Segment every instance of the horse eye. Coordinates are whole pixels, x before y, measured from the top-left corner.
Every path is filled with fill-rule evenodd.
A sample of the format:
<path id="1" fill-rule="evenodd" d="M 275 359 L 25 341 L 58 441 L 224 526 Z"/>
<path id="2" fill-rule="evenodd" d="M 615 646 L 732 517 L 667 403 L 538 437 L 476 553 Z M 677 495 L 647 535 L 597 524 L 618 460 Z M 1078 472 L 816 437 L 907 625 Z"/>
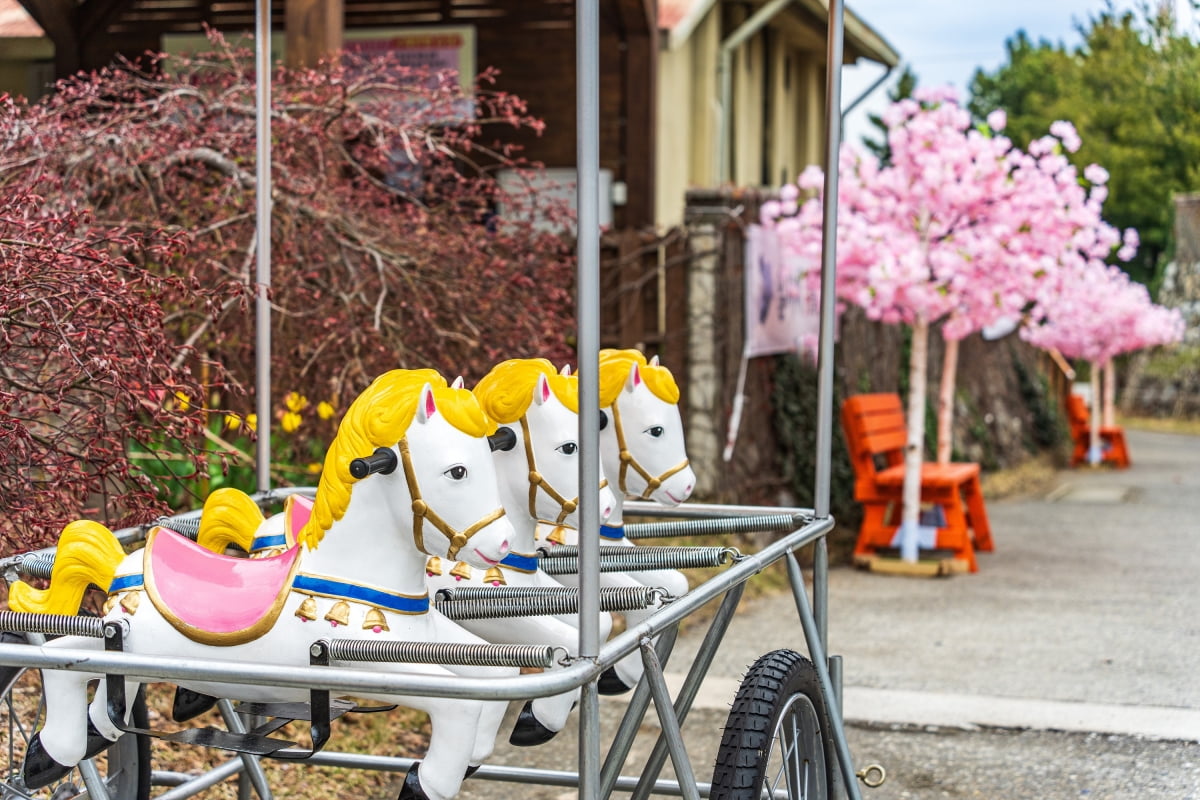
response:
<path id="1" fill-rule="evenodd" d="M 665 433 L 665 429 L 661 426 L 655 426 L 648 428 L 645 432 L 654 438 L 658 438 L 662 437 Z"/>
<path id="2" fill-rule="evenodd" d="M 574 455 L 579 448 L 575 442 L 566 442 L 555 449 L 558 451 L 568 456 Z"/>
<path id="3" fill-rule="evenodd" d="M 468 472 L 466 467 L 462 465 L 455 465 L 444 472 L 445 475 L 456 481 L 464 480 Z"/>

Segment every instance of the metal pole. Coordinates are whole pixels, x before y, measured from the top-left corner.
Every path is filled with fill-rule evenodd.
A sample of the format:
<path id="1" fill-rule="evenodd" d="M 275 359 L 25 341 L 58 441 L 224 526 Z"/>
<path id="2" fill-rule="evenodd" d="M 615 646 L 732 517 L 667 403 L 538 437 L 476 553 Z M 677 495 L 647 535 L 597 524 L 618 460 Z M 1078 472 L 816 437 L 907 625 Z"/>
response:
<path id="1" fill-rule="evenodd" d="M 256 448 L 256 473 L 258 491 L 270 490 L 271 344 L 269 291 L 271 284 L 271 254 L 270 243 L 272 200 L 271 166 L 271 43 L 270 0 L 257 0 L 256 5 L 256 201 L 255 352 L 256 370 L 256 410 L 258 433 Z"/>
<path id="2" fill-rule="evenodd" d="M 580 561 L 579 652 L 582 659 L 595 659 L 599 653 L 599 362 L 599 7 L 598 0 L 578 0 L 576 8 L 577 130 L 577 312 L 579 375 L 579 441 L 582 453 L 580 461 Z M 579 754 L 579 798 L 593 800 L 598 797 L 600 765 L 599 703 L 596 682 L 590 681 L 581 686 Z"/>
<path id="3" fill-rule="evenodd" d="M 821 293 L 818 366 L 818 411 L 814 497 L 814 508 L 817 519 L 829 516 L 833 411 L 835 296 L 838 178 L 840 141 L 841 70 L 843 58 L 843 41 L 844 3 L 840 0 L 830 0 L 828 25 L 826 99 L 825 107 L 826 143 L 824 158 L 824 201 L 822 226 Z M 826 541 L 822 538 L 816 545 L 814 557 L 814 605 L 816 621 L 823 650 L 827 644 L 827 580 L 828 556 Z"/>

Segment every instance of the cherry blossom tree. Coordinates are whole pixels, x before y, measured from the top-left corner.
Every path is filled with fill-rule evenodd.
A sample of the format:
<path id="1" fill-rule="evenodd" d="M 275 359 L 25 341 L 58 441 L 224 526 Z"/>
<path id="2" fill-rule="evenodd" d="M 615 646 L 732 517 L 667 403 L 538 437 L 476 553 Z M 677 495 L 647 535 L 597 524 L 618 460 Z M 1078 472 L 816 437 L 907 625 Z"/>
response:
<path id="1" fill-rule="evenodd" d="M 1075 265 L 1058 273 L 1053 281 L 1048 281 L 1031 315 L 1031 322 L 1022 328 L 1021 337 L 1038 347 L 1057 350 L 1067 357 L 1088 360 L 1091 364 L 1091 396 L 1089 464 L 1098 464 L 1101 460 L 1099 428 L 1102 422 L 1111 425 L 1111 418 L 1103 420 L 1099 410 L 1102 404 L 1111 409 L 1115 388 L 1112 363 L 1116 356 L 1144 348 L 1175 343 L 1183 338 L 1184 322 L 1180 311 L 1153 304 L 1145 286 L 1135 282 L 1122 269 L 1094 261 Z M 1103 391 L 1101 387 L 1101 372 L 1108 374 Z M 1135 246 L 1136 242 L 1128 238 L 1125 247 Z"/>
<path id="2" fill-rule="evenodd" d="M 985 125 L 974 125 L 968 112 L 959 106 L 953 89 L 921 90 L 911 99 L 899 100 L 883 114 L 892 160 L 886 165 L 849 144 L 841 150 L 837 289 L 840 301 L 861 306 L 872 319 L 912 326 L 905 468 L 904 515 L 898 536 L 903 558 L 914 561 L 918 555 L 920 479 L 923 455 L 929 329 L 938 324 L 948 344 L 942 398 L 944 457 L 948 461 L 950 418 L 958 341 L 975 330 L 1024 316 L 1043 285 L 1063 264 L 1107 258 L 1121 243 L 1121 235 L 1099 217 L 1106 192 L 1102 181 L 1082 182 L 1065 154 L 1079 148 L 1078 136 L 1070 123 L 1059 123 L 1023 151 L 1001 133 L 1006 123 L 1003 112 L 993 112 Z M 783 243 L 803 259 L 819 260 L 821 196 L 795 207 L 790 194 L 782 202 L 764 207 L 763 222 L 776 228 Z M 797 181 L 801 191 L 820 187 L 820 171 L 810 167 Z"/>

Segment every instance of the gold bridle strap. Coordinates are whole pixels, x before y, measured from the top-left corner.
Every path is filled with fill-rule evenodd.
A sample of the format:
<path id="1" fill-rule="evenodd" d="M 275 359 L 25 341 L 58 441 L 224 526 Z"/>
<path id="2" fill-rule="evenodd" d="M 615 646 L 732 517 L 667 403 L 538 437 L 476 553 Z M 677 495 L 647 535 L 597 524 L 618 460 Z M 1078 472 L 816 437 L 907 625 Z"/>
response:
<path id="1" fill-rule="evenodd" d="M 560 513 L 553 524 L 560 527 L 566 518 L 578 508 L 578 496 L 572 499 L 567 499 L 558 492 L 548 483 L 537 469 L 530 431 L 526 416 L 521 416 L 520 421 L 528 468 L 529 494 L 528 499 L 529 513 L 532 518 L 540 520 L 536 507 L 537 492 L 540 487 L 552 499 L 560 505 Z M 607 479 L 600 481 L 599 488 L 604 489 L 608 484 Z"/>
<path id="2" fill-rule="evenodd" d="M 447 554 L 448 558 L 455 559 L 460 550 L 474 534 L 504 516 L 505 512 L 503 508 L 499 508 L 477 521 L 461 532 L 457 531 L 432 510 L 421 497 L 412 462 L 407 440 L 402 438 L 398 444 L 405 477 L 412 500 L 412 508 L 414 516 L 413 531 L 415 543 L 421 552 L 431 555 L 425 548 L 423 541 L 423 523 L 426 519 L 449 539 L 450 545 Z"/>
<path id="3" fill-rule="evenodd" d="M 689 466 L 689 461 L 686 457 L 681 463 L 656 476 L 651 475 L 636 459 L 628 449 L 626 443 L 617 403 L 611 405 L 615 432 L 619 449 L 620 466 L 619 475 L 619 487 L 622 493 L 629 493 L 626 486 L 627 471 L 630 466 L 646 481 L 647 486 L 637 498 L 643 500 L 649 500 L 652 493 L 671 477 Z"/>

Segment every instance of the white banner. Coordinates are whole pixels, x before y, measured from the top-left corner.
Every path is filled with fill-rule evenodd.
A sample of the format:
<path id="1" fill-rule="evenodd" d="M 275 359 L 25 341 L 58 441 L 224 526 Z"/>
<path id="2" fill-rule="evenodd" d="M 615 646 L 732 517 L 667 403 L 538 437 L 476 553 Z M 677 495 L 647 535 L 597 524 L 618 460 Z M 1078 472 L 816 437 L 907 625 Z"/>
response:
<path id="1" fill-rule="evenodd" d="M 806 267 L 794 257 L 785 256 L 781 249 L 776 231 L 752 224 L 748 227 L 745 249 L 744 278 L 746 331 L 744 356 L 751 357 L 798 351 L 814 353 L 819 325 L 819 311 L 816 295 L 807 293 L 803 276 Z"/>

